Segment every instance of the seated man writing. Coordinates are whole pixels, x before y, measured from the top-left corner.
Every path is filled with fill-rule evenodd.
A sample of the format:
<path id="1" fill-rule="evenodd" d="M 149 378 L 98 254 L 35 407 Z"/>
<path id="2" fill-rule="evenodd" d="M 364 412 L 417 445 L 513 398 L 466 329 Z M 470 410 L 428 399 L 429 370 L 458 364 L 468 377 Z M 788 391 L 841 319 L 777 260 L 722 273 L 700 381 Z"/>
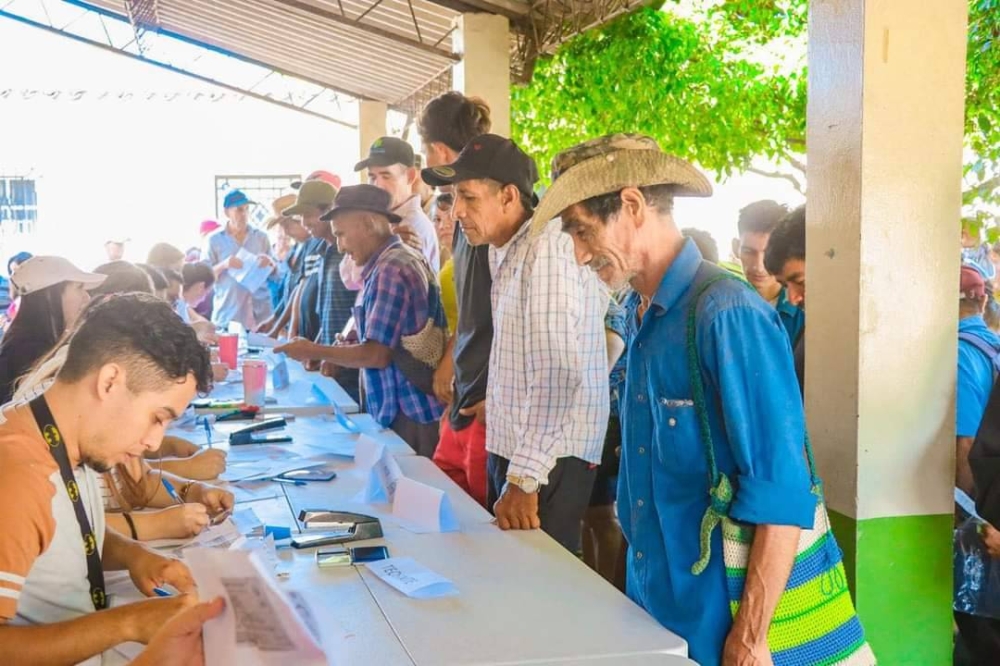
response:
<path id="1" fill-rule="evenodd" d="M 92 302 L 69 335 L 66 359 L 48 390 L 32 399 L 8 404 L 0 415 L 0 503 L 18 509 L 6 512 L 0 543 L 0 650 L 4 663 L 55 664 L 99 663 L 100 654 L 122 641 L 146 642 L 177 612 L 194 603 L 192 576 L 181 562 L 157 554 L 106 527 L 97 476 L 117 464 L 140 458 L 146 451 L 158 449 L 167 425 L 183 411 L 197 392 L 210 389 L 211 367 L 207 351 L 167 304 L 148 295 L 128 294 Z M 155 586 L 171 585 L 183 594 L 167 598 L 156 598 L 108 610 L 103 571 L 127 569 L 140 591 L 153 596 Z"/>

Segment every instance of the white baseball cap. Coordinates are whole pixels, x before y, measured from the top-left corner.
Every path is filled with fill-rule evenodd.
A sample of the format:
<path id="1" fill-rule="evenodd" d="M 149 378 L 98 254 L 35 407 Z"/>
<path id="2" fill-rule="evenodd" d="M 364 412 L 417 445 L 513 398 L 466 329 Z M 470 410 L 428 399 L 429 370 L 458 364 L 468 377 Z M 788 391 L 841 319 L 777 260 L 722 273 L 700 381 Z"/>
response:
<path id="1" fill-rule="evenodd" d="M 83 271 L 64 258 L 55 256 L 35 256 L 19 266 L 10 277 L 15 289 L 15 293 L 20 297 L 63 282 L 73 282 L 82 283 L 87 290 L 92 289 L 103 283 L 107 276 Z"/>

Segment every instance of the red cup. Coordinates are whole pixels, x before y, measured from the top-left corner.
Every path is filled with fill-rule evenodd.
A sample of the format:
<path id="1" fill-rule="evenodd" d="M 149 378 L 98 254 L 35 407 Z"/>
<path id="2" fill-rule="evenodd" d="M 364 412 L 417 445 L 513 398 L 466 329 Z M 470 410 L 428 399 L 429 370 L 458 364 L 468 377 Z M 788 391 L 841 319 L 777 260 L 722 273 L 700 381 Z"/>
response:
<path id="1" fill-rule="evenodd" d="M 268 364 L 262 360 L 245 360 L 242 365 L 244 396 L 244 403 L 248 406 L 255 406 L 261 408 L 265 407 Z"/>
<path id="2" fill-rule="evenodd" d="M 230 370 L 234 370 L 237 368 L 238 346 L 239 335 L 230 334 L 222 334 L 218 336 L 218 342 L 220 362 L 225 363 Z"/>

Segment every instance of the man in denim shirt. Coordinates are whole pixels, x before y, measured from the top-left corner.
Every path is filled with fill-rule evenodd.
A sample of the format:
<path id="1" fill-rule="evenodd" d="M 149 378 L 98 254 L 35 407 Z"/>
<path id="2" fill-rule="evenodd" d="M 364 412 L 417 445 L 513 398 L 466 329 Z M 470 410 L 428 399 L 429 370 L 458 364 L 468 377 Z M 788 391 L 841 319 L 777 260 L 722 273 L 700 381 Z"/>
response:
<path id="1" fill-rule="evenodd" d="M 614 289 L 630 282 L 642 314 L 631 317 L 626 386 L 622 404 L 623 441 L 618 500 L 619 517 L 629 546 L 627 594 L 663 624 L 689 642 L 690 656 L 703 666 L 772 663 L 766 635 L 796 554 L 800 529 L 811 527 L 816 506 L 803 453 L 805 415 L 794 377 L 790 342 L 777 312 L 737 280 L 718 281 L 701 297 L 693 331 L 707 394 L 708 414 L 719 470 L 735 481 L 735 495 L 729 511 L 731 518 L 758 526 L 751 548 L 743 600 L 734 620 L 729 607 L 720 530 L 711 532 L 709 567 L 698 576 L 690 571 L 700 554 L 700 524 L 709 504 L 708 466 L 692 398 L 686 349 L 688 312 L 701 283 L 723 270 L 704 262 L 693 242 L 684 240 L 672 217 L 674 196 L 710 196 L 711 186 L 702 174 L 686 162 L 662 153 L 653 138 L 634 135 L 614 135 L 587 142 L 557 157 L 558 175 L 536 212 L 534 223 L 540 226 L 557 215 L 574 242 L 577 261 L 590 267 Z"/>

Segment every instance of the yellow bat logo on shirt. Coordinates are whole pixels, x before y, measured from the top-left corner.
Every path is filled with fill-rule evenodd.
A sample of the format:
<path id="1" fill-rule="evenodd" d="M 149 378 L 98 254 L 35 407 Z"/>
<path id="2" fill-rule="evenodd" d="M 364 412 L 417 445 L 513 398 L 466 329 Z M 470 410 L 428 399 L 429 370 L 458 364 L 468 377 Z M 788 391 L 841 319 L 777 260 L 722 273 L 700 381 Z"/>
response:
<path id="1" fill-rule="evenodd" d="M 52 425 L 47 425 L 43 431 L 43 437 L 50 447 L 54 448 L 60 446 L 62 442 L 60 434 L 57 428 Z"/>
<path id="2" fill-rule="evenodd" d="M 76 502 L 80 499 L 80 494 L 78 486 L 75 481 L 69 481 L 66 485 L 68 495 L 72 502 Z"/>
<path id="3" fill-rule="evenodd" d="M 96 538 L 94 536 L 93 532 L 89 532 L 84 538 L 85 551 L 88 557 L 89 556 L 96 552 L 97 546 Z"/>

